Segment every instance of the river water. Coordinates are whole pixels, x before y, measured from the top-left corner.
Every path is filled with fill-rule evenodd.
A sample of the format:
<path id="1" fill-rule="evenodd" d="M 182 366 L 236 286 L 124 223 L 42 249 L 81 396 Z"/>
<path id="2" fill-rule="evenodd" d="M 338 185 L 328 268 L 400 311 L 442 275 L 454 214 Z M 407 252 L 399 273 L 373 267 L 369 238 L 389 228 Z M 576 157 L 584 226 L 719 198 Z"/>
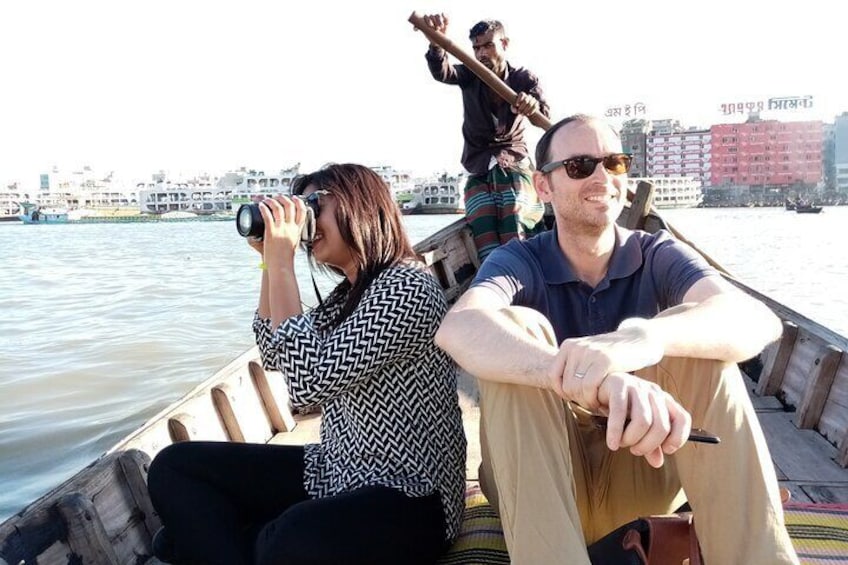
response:
<path id="1" fill-rule="evenodd" d="M 126 435 L 252 345 L 251 321 L 258 291 L 258 255 L 239 238 L 231 222 L 190 222 L 186 223 L 27 225 L 0 223 L 0 486 L 0 521 L 80 469 Z M 846 245 L 848 207 L 829 207 L 820 215 L 800 215 L 773 208 L 665 210 L 664 217 L 706 253 L 747 284 L 841 334 L 848 335 L 848 249 Z M 459 216 L 408 216 L 404 220 L 414 243 Z M 303 300 L 308 306 L 316 303 L 305 262 L 299 264 Z M 318 275 L 319 288 L 329 290 L 335 282 Z"/>

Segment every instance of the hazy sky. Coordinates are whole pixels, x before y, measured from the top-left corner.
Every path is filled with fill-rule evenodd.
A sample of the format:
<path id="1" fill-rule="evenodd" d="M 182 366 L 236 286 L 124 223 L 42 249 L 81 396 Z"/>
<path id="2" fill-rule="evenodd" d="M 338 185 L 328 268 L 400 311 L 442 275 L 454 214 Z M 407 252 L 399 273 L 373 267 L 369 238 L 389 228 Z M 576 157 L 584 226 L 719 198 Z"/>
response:
<path id="1" fill-rule="evenodd" d="M 501 18 L 511 39 L 509 60 L 539 74 L 556 117 L 578 112 L 603 114 L 607 108 L 643 101 L 651 118 L 677 117 L 690 126 L 741 120 L 720 115 L 721 103 L 765 100 L 771 96 L 814 95 L 814 111 L 763 115 L 787 120 L 812 118 L 828 121 L 848 107 L 844 59 L 845 11 L 840 2 L 777 3 L 758 0 L 712 0 L 708 2 L 610 1 L 595 3 L 536 1 L 441 2 L 431 1 L 236 1 L 4 0 L 0 12 L 0 183 L 19 179 L 29 184 L 55 164 L 68 170 L 90 164 L 96 171 L 116 170 L 126 175 L 145 175 L 159 169 L 221 171 L 243 165 L 272 171 L 298 162 L 308 171 L 328 161 L 390 164 L 419 174 L 459 170 L 461 110 L 460 89 L 433 82 L 424 62 L 427 40 L 406 21 L 411 12 L 447 11 L 452 23 L 447 35 L 467 49 L 467 30 L 481 18 Z M 533 145 L 541 132 L 530 134 Z"/>

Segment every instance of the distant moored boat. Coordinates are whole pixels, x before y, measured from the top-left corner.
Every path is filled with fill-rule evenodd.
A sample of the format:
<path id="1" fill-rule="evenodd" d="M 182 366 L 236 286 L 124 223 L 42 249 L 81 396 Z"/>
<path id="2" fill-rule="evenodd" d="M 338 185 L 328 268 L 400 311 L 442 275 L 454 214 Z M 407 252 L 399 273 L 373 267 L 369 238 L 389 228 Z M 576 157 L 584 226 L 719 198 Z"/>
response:
<path id="1" fill-rule="evenodd" d="M 21 203 L 23 213 L 17 217 L 25 224 L 59 224 L 68 222 L 68 210 L 63 208 L 43 208 L 31 203 Z"/>

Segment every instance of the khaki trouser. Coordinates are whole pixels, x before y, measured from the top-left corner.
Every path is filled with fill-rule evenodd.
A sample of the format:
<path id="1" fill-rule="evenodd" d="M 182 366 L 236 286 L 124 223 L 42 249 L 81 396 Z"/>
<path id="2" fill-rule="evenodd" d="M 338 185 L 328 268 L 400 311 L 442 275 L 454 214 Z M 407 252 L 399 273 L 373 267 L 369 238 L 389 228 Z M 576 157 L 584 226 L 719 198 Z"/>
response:
<path id="1" fill-rule="evenodd" d="M 593 429 L 581 408 L 576 410 L 552 393 L 542 389 L 480 380 L 481 405 L 481 487 L 500 515 L 512 564 L 589 564 L 586 546 L 618 527 L 642 515 L 672 513 L 688 496 L 706 565 L 760 565 L 795 564 L 799 563 L 785 527 L 777 480 L 765 440 L 736 365 L 716 361 L 667 357 L 655 366 L 636 372 L 638 376 L 656 382 L 692 414 L 693 425 L 717 434 L 722 439 L 719 445 L 688 443 L 656 470 L 624 448 L 614 453 L 606 448 L 604 432 Z M 532 332 L 542 339 L 554 335 L 550 328 L 537 328 L 548 321 L 534 318 Z M 525 323 L 527 309 L 514 309 L 518 323 Z"/>

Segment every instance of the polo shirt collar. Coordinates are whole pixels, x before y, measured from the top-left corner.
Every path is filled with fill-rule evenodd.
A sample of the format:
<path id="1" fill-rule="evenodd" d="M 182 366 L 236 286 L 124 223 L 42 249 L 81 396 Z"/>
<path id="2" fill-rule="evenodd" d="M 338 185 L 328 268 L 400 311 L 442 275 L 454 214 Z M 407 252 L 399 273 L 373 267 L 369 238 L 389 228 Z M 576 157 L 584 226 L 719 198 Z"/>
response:
<path id="1" fill-rule="evenodd" d="M 621 227 L 616 224 L 614 228 L 615 232 L 615 244 L 608 271 L 604 280 L 599 284 L 599 288 L 605 286 L 604 281 L 629 277 L 640 268 L 643 262 L 641 244 L 632 231 Z M 546 243 L 554 250 L 548 261 L 541 261 L 541 267 L 546 283 L 551 284 L 561 284 L 579 281 L 558 243 L 558 229 L 555 223 L 553 229 L 537 237 L 549 239 Z"/>

